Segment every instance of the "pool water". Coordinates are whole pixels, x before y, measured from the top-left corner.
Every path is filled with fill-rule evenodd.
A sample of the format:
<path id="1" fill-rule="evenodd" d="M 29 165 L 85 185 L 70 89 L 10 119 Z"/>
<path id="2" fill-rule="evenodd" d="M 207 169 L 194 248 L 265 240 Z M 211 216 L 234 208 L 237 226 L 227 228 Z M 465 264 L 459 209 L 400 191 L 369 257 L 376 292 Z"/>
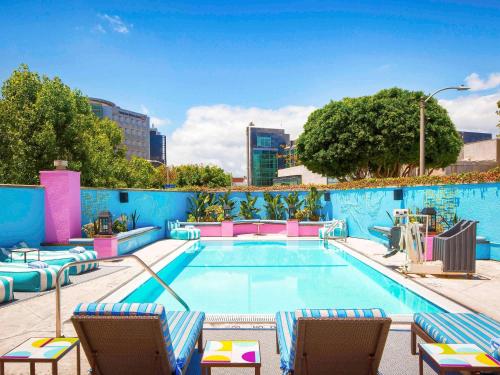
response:
<path id="1" fill-rule="evenodd" d="M 322 241 L 315 240 L 271 241 L 257 241 L 226 240 L 222 241 L 198 241 L 159 272 L 159 276 L 164 280 L 187 302 L 191 309 L 211 313 L 274 313 L 281 310 L 292 311 L 299 308 L 363 308 L 380 307 L 390 314 L 410 314 L 416 312 L 439 312 L 440 308 L 343 251 L 331 245 L 325 248 Z M 182 309 L 181 305 L 153 279 L 150 279 L 125 298 L 124 302 L 156 302 L 165 305 L 169 310 Z"/>

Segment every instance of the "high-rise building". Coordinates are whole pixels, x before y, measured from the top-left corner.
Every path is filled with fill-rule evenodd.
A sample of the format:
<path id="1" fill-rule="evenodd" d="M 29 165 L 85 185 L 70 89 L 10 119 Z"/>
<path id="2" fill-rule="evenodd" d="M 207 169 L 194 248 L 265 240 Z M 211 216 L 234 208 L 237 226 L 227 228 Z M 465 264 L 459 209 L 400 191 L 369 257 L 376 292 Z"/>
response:
<path id="1" fill-rule="evenodd" d="M 246 130 L 247 171 L 248 181 L 248 185 L 259 186 L 271 186 L 273 183 L 273 178 L 277 176 L 278 168 L 282 168 L 286 162 L 284 156 L 285 152 L 285 148 L 290 142 L 290 136 L 282 129 L 259 128 L 250 123 Z"/>
<path id="2" fill-rule="evenodd" d="M 109 101 L 96 98 L 89 98 L 94 114 L 100 118 L 108 118 L 114 121 L 123 129 L 124 139 L 124 143 L 127 148 L 127 157 L 136 156 L 146 159 L 150 159 L 150 120 L 147 115 L 124 109 Z"/>
<path id="3" fill-rule="evenodd" d="M 161 134 L 156 128 L 152 127 L 150 130 L 150 160 L 159 162 L 166 165 L 166 136 Z"/>

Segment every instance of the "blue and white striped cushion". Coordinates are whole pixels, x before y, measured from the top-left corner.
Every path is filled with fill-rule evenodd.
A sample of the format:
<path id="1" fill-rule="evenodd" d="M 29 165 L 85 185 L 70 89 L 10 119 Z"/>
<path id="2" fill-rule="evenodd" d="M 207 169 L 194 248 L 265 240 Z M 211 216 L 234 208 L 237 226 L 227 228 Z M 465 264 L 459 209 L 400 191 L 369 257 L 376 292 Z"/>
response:
<path id="1" fill-rule="evenodd" d="M 14 278 L 14 289 L 18 291 L 39 292 L 48 290 L 54 288 L 56 285 L 56 281 L 57 273 L 61 267 L 59 266 L 50 266 L 47 268 L 29 268 L 28 264 L 24 263 L 0 263 L 0 273 L 4 276 L 8 276 Z M 63 285 L 69 284 L 69 270 L 66 269 L 61 280 Z M 23 286 L 15 280 L 19 277 L 25 280 Z"/>
<path id="2" fill-rule="evenodd" d="M 74 315 L 82 316 L 158 316 L 161 322 L 162 329 L 166 344 L 166 349 L 169 362 L 172 368 L 177 368 L 172 338 L 169 328 L 168 320 L 163 305 L 152 303 L 86 303 L 81 303 L 74 309 Z"/>
<path id="3" fill-rule="evenodd" d="M 326 317 L 335 318 L 382 318 L 386 317 L 385 311 L 379 308 L 373 308 L 371 309 L 301 309 L 295 311 L 295 315 L 296 319 L 303 318 L 322 318 Z"/>
<path id="4" fill-rule="evenodd" d="M 295 345 L 292 345 L 292 342 L 294 334 L 293 333 L 295 329 L 295 312 L 277 312 L 276 315 L 276 323 L 277 337 L 280 354 L 280 368 L 284 371 L 288 371 L 293 369 L 293 363 L 295 355 Z"/>
<path id="5" fill-rule="evenodd" d="M 278 312 L 276 315 L 276 326 L 278 339 L 278 343 L 280 351 L 280 368 L 285 372 L 292 371 L 294 362 L 296 346 L 297 328 L 296 320 L 303 318 L 333 318 L 337 319 L 348 318 L 371 318 L 386 317 L 386 313 L 381 308 L 374 308 L 370 309 L 300 309 L 293 312 Z"/>
<path id="6" fill-rule="evenodd" d="M 413 315 L 415 323 L 419 326 L 432 338 L 439 343 L 474 343 L 484 351 L 489 353 L 493 352 L 490 346 L 492 338 L 500 337 L 500 323 L 497 321 L 483 314 L 469 313 L 418 313 Z"/>
<path id="7" fill-rule="evenodd" d="M 205 319 L 205 314 L 202 312 L 184 311 L 186 312 L 170 311 L 167 314 L 167 319 L 173 344 L 174 352 L 177 362 L 177 366 L 179 371 L 183 369 L 188 363 L 189 358 L 196 344 L 198 338 L 203 328 L 203 324 Z"/>
<path id="8" fill-rule="evenodd" d="M 8 302 L 9 301 L 13 300 L 14 297 L 13 292 L 13 278 L 9 277 L 0 276 L 0 303 Z"/>

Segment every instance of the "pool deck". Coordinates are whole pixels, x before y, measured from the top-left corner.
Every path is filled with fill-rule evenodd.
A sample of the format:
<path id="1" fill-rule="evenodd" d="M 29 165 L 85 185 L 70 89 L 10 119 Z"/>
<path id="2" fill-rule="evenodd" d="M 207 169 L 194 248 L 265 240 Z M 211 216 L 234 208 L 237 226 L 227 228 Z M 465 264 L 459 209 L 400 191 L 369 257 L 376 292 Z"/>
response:
<path id="1" fill-rule="evenodd" d="M 31 298 L 0 306 L 0 354 L 6 352 L 30 337 L 39 336 L 53 336 L 55 329 L 55 293 L 46 292 Z M 492 292 L 500 290 L 500 263 L 492 261 L 478 261 L 478 278 L 467 279 L 428 277 L 410 277 L 421 285 L 453 299 L 474 310 L 484 312 L 500 321 L 500 294 Z M 77 303 L 100 300 L 142 273 L 142 269 L 131 260 L 125 260 L 110 265 L 123 268 L 117 272 L 96 274 L 94 279 L 91 273 L 73 278 L 74 284 L 62 289 L 62 306 L 63 330 L 66 336 L 74 335 L 73 327 L 68 320 Z M 384 375 L 409 374 L 417 373 L 418 359 L 409 353 L 409 333 L 405 327 L 391 330 L 381 366 L 381 371 Z M 208 329 L 205 335 L 206 339 L 231 338 L 239 339 L 248 338 L 256 338 L 261 339 L 263 363 L 262 374 L 279 374 L 279 358 L 275 351 L 274 332 L 269 330 L 255 330 L 229 329 L 226 324 L 224 329 Z M 387 259 L 382 257 L 386 249 L 380 244 L 370 241 L 349 238 L 346 244 L 352 250 L 361 253 L 391 269 L 397 268 L 405 261 L 400 254 Z M 162 240 L 145 247 L 135 253 L 149 265 L 153 266 L 185 244 L 186 241 Z M 76 374 L 74 353 L 71 353 L 60 362 L 60 374 Z M 6 374 L 27 374 L 28 366 L 24 364 L 6 364 Z M 50 368 L 45 365 L 37 365 L 37 374 L 50 374 Z M 214 374 L 236 374 L 241 372 L 218 369 Z M 188 374 L 199 374 L 199 369 L 194 363 L 189 370 Z M 82 355 L 82 373 L 86 373 L 88 366 L 84 355 Z M 258 238 L 270 239 L 270 236 L 259 236 Z M 275 236 L 271 238 L 287 239 Z M 426 374 L 433 373 L 426 369 Z M 249 373 L 242 370 L 242 374 Z"/>

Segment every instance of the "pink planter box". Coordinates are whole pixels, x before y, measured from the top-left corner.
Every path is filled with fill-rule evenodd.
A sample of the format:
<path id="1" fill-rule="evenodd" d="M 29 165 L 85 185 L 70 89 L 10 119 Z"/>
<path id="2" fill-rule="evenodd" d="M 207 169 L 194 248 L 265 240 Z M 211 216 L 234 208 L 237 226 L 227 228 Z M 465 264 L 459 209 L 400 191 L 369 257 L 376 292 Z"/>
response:
<path id="1" fill-rule="evenodd" d="M 316 225 L 300 225 L 299 228 L 299 236 L 301 237 L 308 236 L 313 237 L 317 237 L 318 235 L 319 229 L 323 227 L 323 224 L 320 224 Z"/>
<path id="2" fill-rule="evenodd" d="M 314 237 L 318 236 L 319 228 L 323 228 L 323 224 L 301 225 L 298 220 L 290 220 L 285 223 L 260 223 L 258 226 L 256 223 L 244 222 L 235 222 L 227 221 L 220 223 L 201 225 L 192 224 L 200 230 L 202 237 L 231 237 L 243 234 L 285 234 L 289 237 L 299 237 L 303 236 Z"/>
<path id="3" fill-rule="evenodd" d="M 424 239 L 426 240 L 427 248 L 425 259 L 428 261 L 432 261 L 433 251 L 433 240 L 434 236 L 428 236 Z"/>
<path id="4" fill-rule="evenodd" d="M 98 254 L 98 258 L 102 258 L 114 256 L 118 256 L 118 238 L 115 236 L 111 237 L 98 237 L 94 238 L 94 249 Z"/>

